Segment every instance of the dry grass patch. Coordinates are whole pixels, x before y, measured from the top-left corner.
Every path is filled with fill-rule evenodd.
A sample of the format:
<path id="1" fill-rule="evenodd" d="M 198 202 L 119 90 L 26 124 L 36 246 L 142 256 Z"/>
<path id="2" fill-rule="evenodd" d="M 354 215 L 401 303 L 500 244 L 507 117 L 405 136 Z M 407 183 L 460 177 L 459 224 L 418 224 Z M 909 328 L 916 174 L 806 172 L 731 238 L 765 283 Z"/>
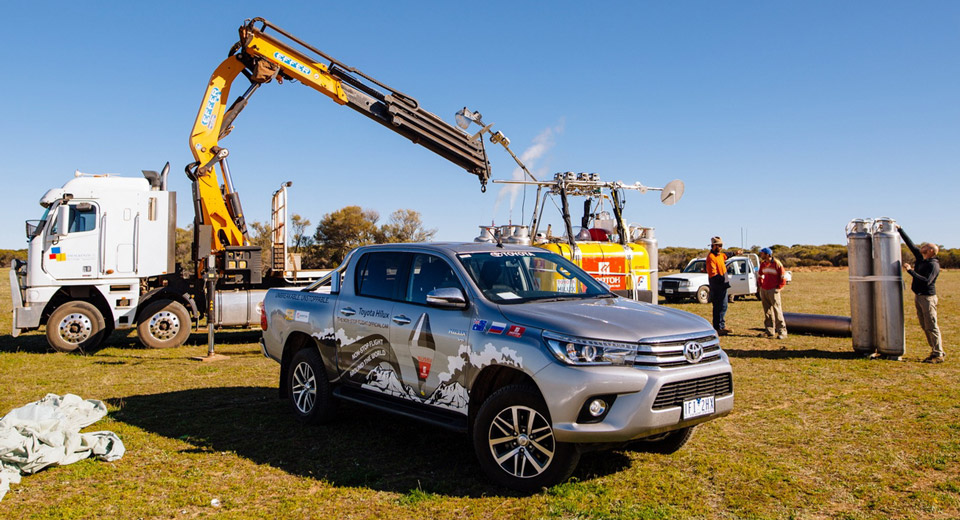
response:
<path id="1" fill-rule="evenodd" d="M 137 346 L 132 336 L 114 335 L 109 346 L 83 356 L 50 353 L 40 333 L 10 338 L 9 287 L 0 287 L 0 414 L 52 392 L 106 400 L 111 414 L 89 429 L 117 431 L 127 445 L 127 456 L 113 464 L 89 460 L 26 477 L 0 503 L 2 518 L 439 518 L 538 518 L 645 519 L 690 518 L 819 518 L 823 519 L 960 518 L 960 350 L 953 348 L 960 333 L 960 271 L 946 271 L 939 282 L 941 323 L 949 360 L 938 367 L 918 363 L 928 353 L 912 309 L 912 294 L 906 297 L 907 354 L 903 362 L 868 361 L 853 354 L 849 339 L 793 335 L 784 341 L 756 338 L 763 321 L 759 302 L 751 299 L 730 304 L 727 322 L 737 333 L 723 340 L 735 368 L 736 407 L 730 416 L 701 426 L 688 446 L 671 457 L 624 451 L 586 455 L 573 480 L 532 496 L 514 495 L 484 482 L 466 437 L 354 406 L 342 406 L 339 420 L 331 426 L 308 428 L 298 425 L 276 394 L 277 365 L 260 354 L 255 332 L 225 332 L 216 350 L 231 357 L 223 362 L 202 365 L 187 358 L 205 353 L 204 335 L 193 335 L 190 346 L 169 350 L 150 350 Z M 787 311 L 848 315 L 847 272 L 795 270 L 794 281 L 783 294 Z M 709 306 L 687 303 L 674 306 L 709 317 Z"/>

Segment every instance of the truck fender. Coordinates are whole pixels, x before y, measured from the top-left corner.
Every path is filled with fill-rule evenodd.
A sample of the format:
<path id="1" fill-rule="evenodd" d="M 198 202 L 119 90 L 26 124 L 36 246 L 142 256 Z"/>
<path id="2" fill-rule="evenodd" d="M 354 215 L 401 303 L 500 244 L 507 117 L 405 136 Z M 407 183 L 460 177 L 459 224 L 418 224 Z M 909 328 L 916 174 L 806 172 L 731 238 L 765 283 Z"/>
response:
<path id="1" fill-rule="evenodd" d="M 296 353 L 305 348 L 314 348 L 320 353 L 329 381 L 336 382 L 339 377 L 336 367 L 336 345 L 323 347 L 317 338 L 300 331 L 292 331 L 285 341 L 282 356 L 280 363 L 279 386 L 278 384 L 280 398 L 286 398 L 286 379 L 288 375 L 291 362 Z"/>
<path id="2" fill-rule="evenodd" d="M 190 310 L 191 317 L 195 319 L 199 318 L 199 313 L 195 301 L 189 293 L 181 294 L 167 287 L 158 287 L 149 291 L 141 296 L 138 306 L 138 310 L 137 319 L 139 320 L 141 311 L 150 303 L 158 299 L 166 299 L 176 301 L 182 304 Z"/>
<path id="3" fill-rule="evenodd" d="M 114 317 L 105 297 L 99 288 L 88 286 L 67 286 L 59 289 L 50 299 L 45 306 L 41 316 L 41 323 L 45 324 L 51 314 L 60 306 L 71 301 L 85 301 L 95 306 L 104 318 L 104 321 L 112 326 L 114 322 Z"/>

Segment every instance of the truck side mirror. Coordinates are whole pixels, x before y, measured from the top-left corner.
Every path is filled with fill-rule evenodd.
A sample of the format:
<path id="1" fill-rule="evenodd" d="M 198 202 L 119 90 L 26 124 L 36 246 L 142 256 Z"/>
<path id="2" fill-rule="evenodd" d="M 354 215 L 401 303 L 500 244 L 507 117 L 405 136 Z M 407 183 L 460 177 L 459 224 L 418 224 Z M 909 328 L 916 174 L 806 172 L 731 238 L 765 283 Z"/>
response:
<path id="1" fill-rule="evenodd" d="M 426 303 L 432 306 L 442 308 L 452 308 L 463 309 L 467 307 L 467 302 L 462 291 L 458 288 L 446 287 L 448 288 L 437 288 L 427 293 L 426 298 Z"/>
<path id="2" fill-rule="evenodd" d="M 70 205 L 62 204 L 57 208 L 56 225 L 54 236 L 58 237 L 68 235 Z"/>
<path id="3" fill-rule="evenodd" d="M 331 273 L 331 294 L 338 294 L 341 289 L 341 282 L 342 272 L 335 271 Z"/>

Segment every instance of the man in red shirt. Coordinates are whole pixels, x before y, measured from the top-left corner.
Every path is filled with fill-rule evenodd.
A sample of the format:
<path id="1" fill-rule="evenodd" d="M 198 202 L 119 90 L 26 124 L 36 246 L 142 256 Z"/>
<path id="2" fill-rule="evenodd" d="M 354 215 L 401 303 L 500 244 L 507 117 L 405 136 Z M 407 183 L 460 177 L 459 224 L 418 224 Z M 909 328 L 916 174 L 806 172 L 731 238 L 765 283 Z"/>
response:
<path id="1" fill-rule="evenodd" d="M 761 249 L 759 255 L 761 259 L 758 276 L 760 287 L 760 293 L 764 314 L 764 324 L 765 330 L 764 335 L 784 340 L 787 336 L 787 331 L 783 313 L 780 291 L 786 284 L 783 265 L 779 260 L 773 257 L 773 251 L 766 247 Z"/>

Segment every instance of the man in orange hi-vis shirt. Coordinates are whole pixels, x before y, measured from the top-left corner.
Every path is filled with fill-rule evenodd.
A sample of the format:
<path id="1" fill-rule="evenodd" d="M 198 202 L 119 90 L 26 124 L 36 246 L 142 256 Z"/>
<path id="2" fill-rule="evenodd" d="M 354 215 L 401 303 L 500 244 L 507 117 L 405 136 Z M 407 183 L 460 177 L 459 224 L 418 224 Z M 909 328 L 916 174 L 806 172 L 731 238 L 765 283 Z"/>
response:
<path id="1" fill-rule="evenodd" d="M 718 236 L 713 236 L 711 240 L 711 249 L 706 258 L 706 270 L 708 278 L 713 314 L 713 326 L 720 336 L 729 334 L 733 331 L 727 328 L 725 322 L 725 315 L 727 308 L 727 291 L 729 284 L 726 279 L 726 267 L 727 255 L 722 251 L 723 247 L 722 239 Z"/>

